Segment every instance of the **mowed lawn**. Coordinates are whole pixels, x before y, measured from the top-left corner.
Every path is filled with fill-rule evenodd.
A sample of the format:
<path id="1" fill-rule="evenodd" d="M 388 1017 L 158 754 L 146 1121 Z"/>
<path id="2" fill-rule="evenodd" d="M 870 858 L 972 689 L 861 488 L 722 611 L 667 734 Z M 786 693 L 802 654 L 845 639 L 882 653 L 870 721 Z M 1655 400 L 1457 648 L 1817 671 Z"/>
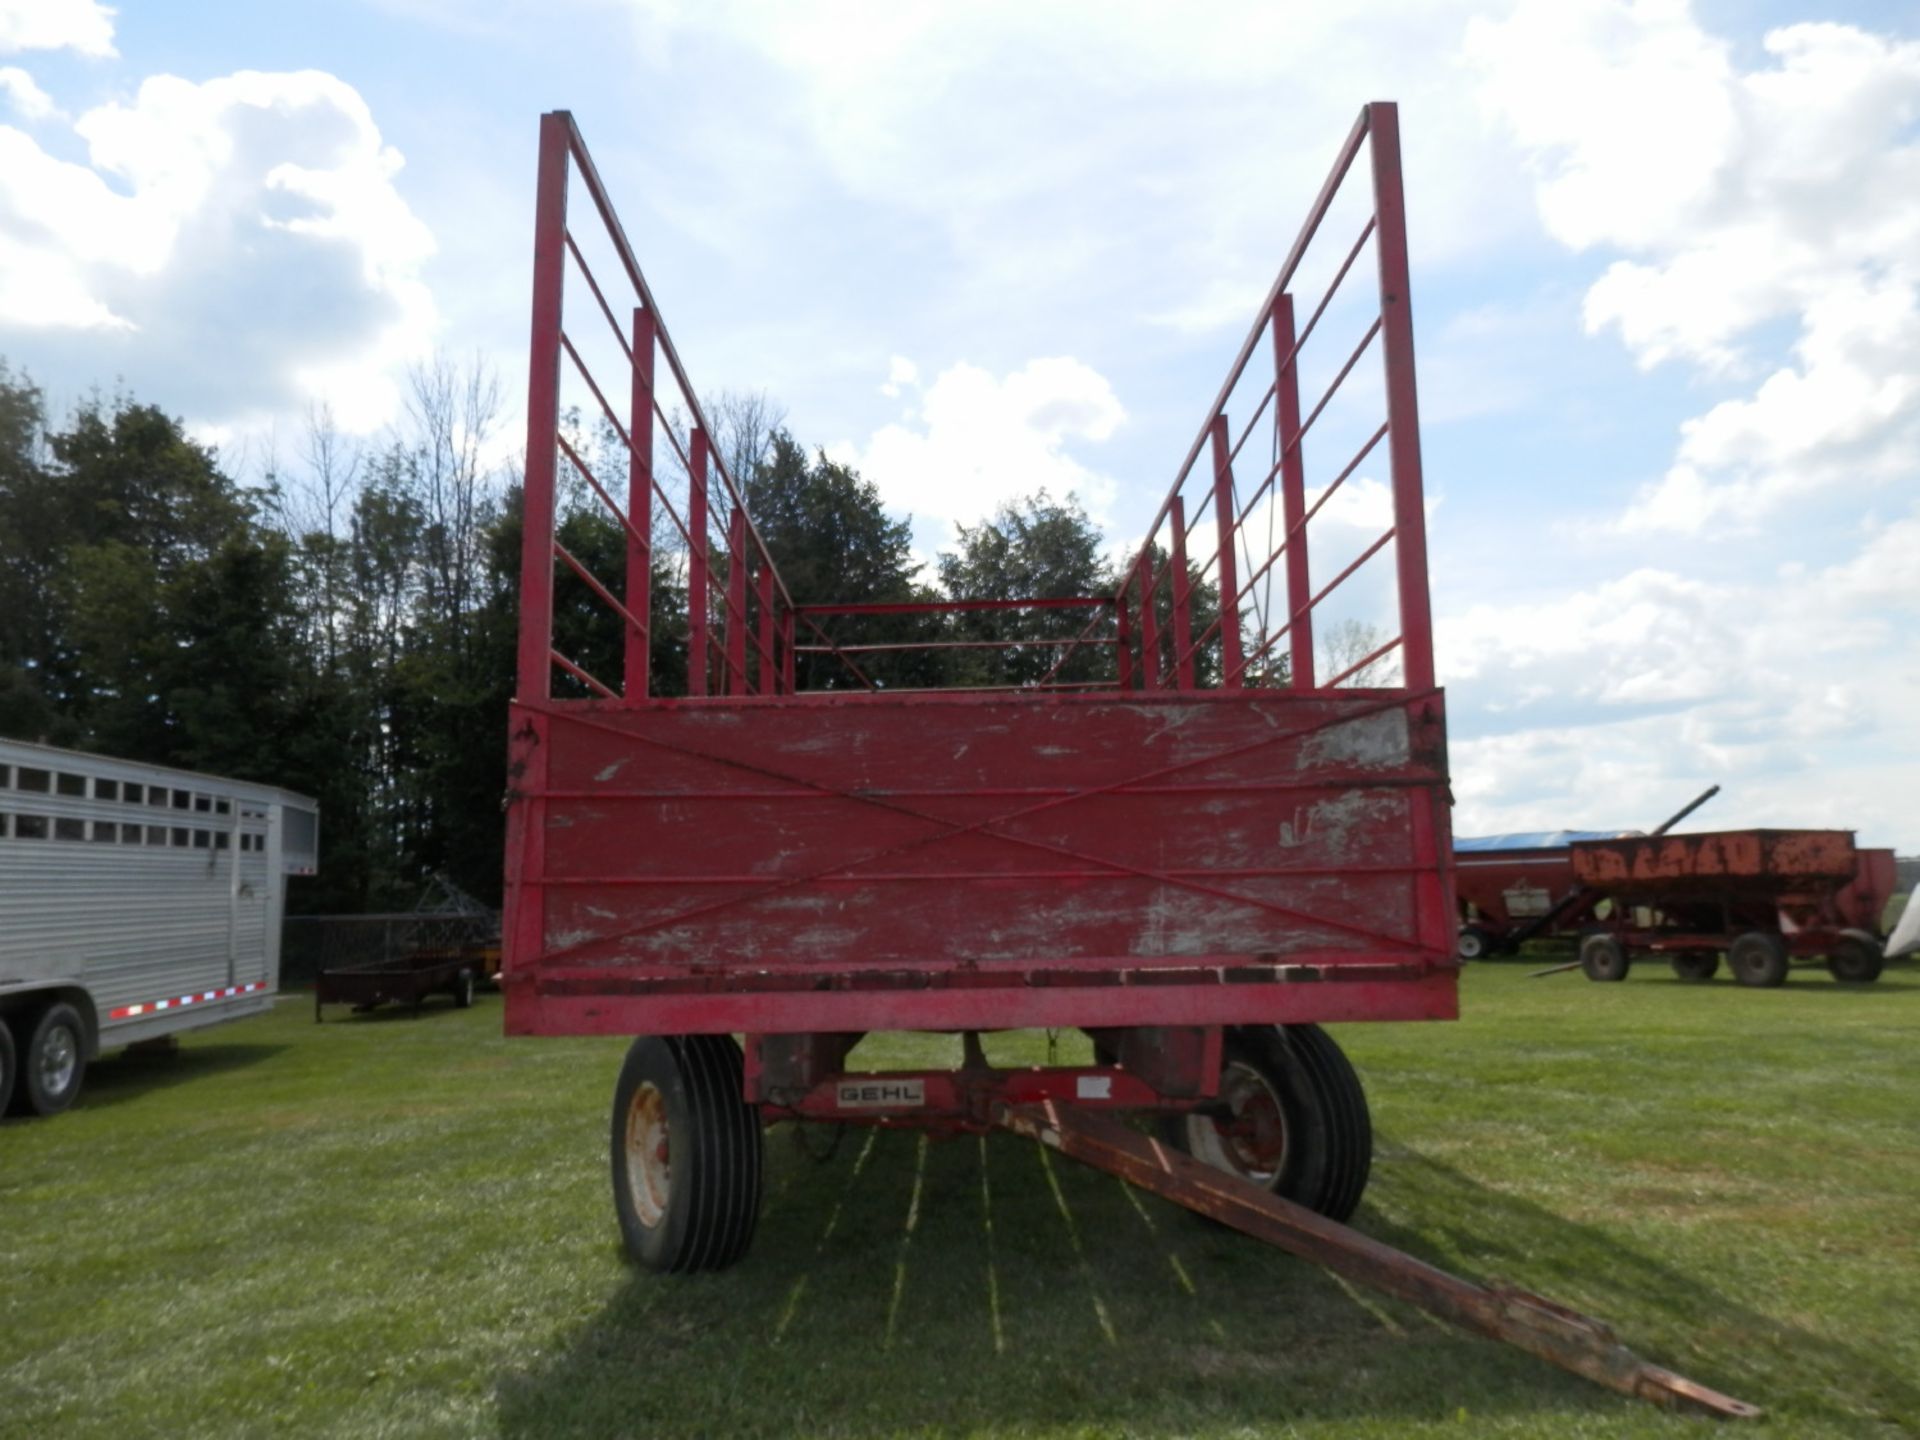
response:
<path id="1" fill-rule="evenodd" d="M 1707 1431 L 1338 1283 L 1319 1271 L 1010 1137 L 929 1142 L 910 1133 L 770 1135 L 768 1208 L 751 1256 L 725 1275 L 666 1280 L 631 1271 L 618 1249 L 606 1184 L 606 1114 L 620 1043 L 502 1039 L 496 995 L 469 1010 L 338 1018 L 316 1028 L 305 1005 L 189 1039 L 174 1059 L 108 1058 L 93 1069 L 81 1106 L 55 1122 L 0 1125 L 0 1432 L 8 1436 L 507 1435 L 1677 1435 Z M 1650 965 L 1619 986 L 1525 977 L 1526 965 L 1486 964 L 1469 971 L 1461 1024 L 1340 1029 L 1368 1085 L 1381 1140 L 1360 1228 L 1473 1278 L 1502 1278 L 1603 1316 L 1641 1353 L 1769 1409 L 1769 1420 L 1738 1433 L 1803 1437 L 1914 1433 L 1920 1414 L 1920 976 L 1908 967 L 1857 990 L 1804 971 L 1778 992 L 1678 984 Z M 945 1060 L 951 1041 L 896 1038 L 861 1051 L 873 1063 Z M 1046 1037 L 1025 1035 L 996 1049 L 1041 1061 Z"/>

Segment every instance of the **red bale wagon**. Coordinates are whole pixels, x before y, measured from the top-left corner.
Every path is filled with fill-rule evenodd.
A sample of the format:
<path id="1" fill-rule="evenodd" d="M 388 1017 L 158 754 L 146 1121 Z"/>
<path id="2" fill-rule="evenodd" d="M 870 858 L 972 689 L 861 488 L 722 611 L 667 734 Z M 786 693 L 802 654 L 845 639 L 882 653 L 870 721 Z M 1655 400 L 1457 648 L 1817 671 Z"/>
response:
<path id="1" fill-rule="evenodd" d="M 1734 977 L 1744 985 L 1766 987 L 1783 984 L 1791 964 L 1824 964 L 1837 980 L 1860 983 L 1879 979 L 1884 959 L 1877 923 L 1892 889 L 1891 853 L 1857 849 L 1850 831 L 1761 829 L 1576 842 L 1571 848 L 1572 870 L 1583 887 L 1610 900 L 1604 926 L 1581 941 L 1580 966 L 1591 980 L 1624 980 L 1636 954 L 1665 954 L 1680 979 L 1708 980 L 1717 972 L 1723 951 Z"/>
<path id="2" fill-rule="evenodd" d="M 1343 1227 L 1369 1177 L 1371 1132 L 1361 1083 L 1321 1022 L 1454 1018 L 1457 980 L 1443 700 L 1434 678 L 1404 216 L 1395 107 L 1365 107 L 1115 592 L 908 604 L 790 593 L 757 529 L 571 116 L 545 115 L 540 136 L 517 696 L 511 711 L 507 895 L 501 979 L 510 1034 L 636 1036 L 614 1088 L 610 1151 L 615 1207 L 630 1254 L 660 1271 L 718 1269 L 747 1251 L 760 1205 L 763 1125 L 795 1119 L 956 1131 L 1013 1130 L 1629 1392 L 1744 1414 L 1748 1409 L 1636 1361 L 1591 1323 L 1541 1300 L 1446 1277 Z M 896 1029 L 960 1033 L 966 1061 L 956 1070 L 861 1073 L 848 1060 L 861 1036 Z M 1094 1064 L 1006 1069 L 987 1064 L 981 1031 L 1078 1027 L 1094 1039 Z M 877 681 L 884 660 L 977 655 L 981 647 L 1023 664 L 1018 682 L 942 688 Z M 602 506 L 624 535 L 621 573 L 599 574 L 568 542 L 563 480 L 579 504 Z M 1321 665 L 1314 628 L 1337 593 L 1384 639 L 1349 665 Z M 1011 638 L 955 639 L 954 615 L 1021 620 Z M 1117 1120 L 1153 1116 L 1158 1138 Z"/>

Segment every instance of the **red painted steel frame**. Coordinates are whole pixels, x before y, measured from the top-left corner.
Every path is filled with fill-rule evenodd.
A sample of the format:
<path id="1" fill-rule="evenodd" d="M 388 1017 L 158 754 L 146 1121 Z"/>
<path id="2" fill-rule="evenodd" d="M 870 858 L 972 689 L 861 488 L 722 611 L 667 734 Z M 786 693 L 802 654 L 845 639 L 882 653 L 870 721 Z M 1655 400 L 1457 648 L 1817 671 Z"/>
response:
<path id="1" fill-rule="evenodd" d="M 1119 593 L 1109 596 L 911 603 L 796 603 L 761 541 L 570 115 L 542 118 L 537 215 L 518 697 L 512 713 L 504 983 L 510 1033 L 843 1033 L 893 1029 L 1110 1028 L 1452 1017 L 1457 1002 L 1443 703 L 1433 679 L 1406 252 L 1395 110 L 1381 103 L 1364 109 Z M 957 691 L 881 691 L 859 659 L 897 644 L 841 645 L 827 627 L 846 616 L 1008 609 L 1028 616 L 1078 607 L 1091 617 L 1074 638 L 1025 641 L 1059 656 L 1040 682 Z M 1366 447 L 1314 495 L 1301 447 L 1333 392 L 1301 416 L 1297 360 L 1368 241 L 1377 248 L 1377 316 L 1334 380 L 1336 389 L 1378 339 L 1387 416 Z M 1393 544 L 1400 634 L 1328 681 L 1313 673 L 1313 610 L 1389 543 Z M 1394 524 L 1332 581 L 1310 591 L 1306 536 L 1320 506 L 1385 439 Z M 1291 282 L 1337 191 L 1365 149 L 1372 216 L 1296 337 Z M 621 593 L 555 544 L 556 491 L 563 460 L 625 528 L 627 571 Z M 601 677 L 554 646 L 555 562 L 622 623 L 625 674 Z M 653 584 L 684 573 L 687 590 L 688 693 L 664 697 L 648 672 Z M 624 447 L 625 506 L 560 425 L 571 382 Z M 600 384 L 570 323 L 568 266 L 586 282 L 571 295 L 586 326 L 608 326 L 629 370 L 625 384 Z M 1236 433 L 1223 408 L 1267 332 L 1276 369 L 1266 399 Z M 1275 465 L 1249 497 L 1234 483 L 1234 457 L 1262 422 L 1274 427 Z M 1285 577 L 1286 607 L 1242 640 L 1249 597 L 1271 575 Z M 1285 512 L 1278 546 L 1240 560 L 1263 494 Z M 613 249 L 618 274 L 596 278 L 567 209 L 578 186 L 591 241 Z M 825 656 L 849 690 L 796 691 L 796 654 Z M 1402 670 L 1391 684 L 1346 685 L 1393 651 Z M 670 445 L 684 489 L 654 465 L 655 435 Z M 984 642 L 940 639 L 914 648 L 979 649 Z M 1218 591 L 1218 617 L 1201 618 L 1197 597 Z M 630 311 L 608 298 L 612 279 L 628 284 Z M 1293 656 L 1291 679 L 1274 678 L 1279 653 Z M 663 404 L 690 416 L 683 436 Z"/>

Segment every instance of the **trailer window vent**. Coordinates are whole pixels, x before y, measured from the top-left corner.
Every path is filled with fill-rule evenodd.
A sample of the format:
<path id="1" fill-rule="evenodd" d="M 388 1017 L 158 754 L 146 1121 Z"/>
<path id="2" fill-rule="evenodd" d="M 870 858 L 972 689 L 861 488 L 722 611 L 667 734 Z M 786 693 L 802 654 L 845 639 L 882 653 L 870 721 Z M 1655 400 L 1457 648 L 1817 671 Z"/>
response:
<path id="1" fill-rule="evenodd" d="M 96 778 L 94 782 L 94 798 L 99 800 L 116 801 L 120 798 L 120 784 L 117 780 L 105 778 Z"/>
<path id="2" fill-rule="evenodd" d="M 225 831 L 213 832 L 213 849 L 223 851 L 229 849 L 229 833 Z"/>
<path id="3" fill-rule="evenodd" d="M 203 794 L 195 794 L 192 808 L 199 813 L 209 813 L 212 808 L 212 800 L 210 796 Z"/>
<path id="4" fill-rule="evenodd" d="M 195 829 L 193 833 L 193 847 L 199 849 L 208 849 L 211 842 L 210 832 L 204 829 Z"/>
<path id="5" fill-rule="evenodd" d="M 172 790 L 172 808 L 178 810 L 187 810 L 191 808 L 192 800 L 191 793 L 183 789 Z"/>
<path id="6" fill-rule="evenodd" d="M 150 846 L 164 846 L 167 842 L 167 828 L 163 826 L 150 825 L 145 828 L 145 843 Z"/>
<path id="7" fill-rule="evenodd" d="M 98 843 L 116 843 L 119 837 L 119 828 L 116 822 L 92 821 L 91 839 Z"/>
<path id="8" fill-rule="evenodd" d="M 169 802 L 169 793 L 166 787 L 160 786 L 153 786 L 148 788 L 147 797 L 147 802 L 150 807 L 166 808 Z"/>
<path id="9" fill-rule="evenodd" d="M 60 771 L 57 780 L 57 790 L 61 796 L 84 798 L 87 793 L 87 776 Z"/>
<path id="10" fill-rule="evenodd" d="M 0 789 L 8 788 L 11 784 L 12 774 L 12 766 L 0 763 Z"/>
<path id="11" fill-rule="evenodd" d="M 185 827 L 172 827 L 170 833 L 172 846 L 185 848 L 190 845 L 190 830 Z"/>
<path id="12" fill-rule="evenodd" d="M 81 841 L 86 840 L 86 821 L 75 818 L 62 817 L 55 819 L 54 838 L 58 840 Z"/>
<path id="13" fill-rule="evenodd" d="M 144 788 L 142 784 L 134 782 L 127 782 L 123 788 L 122 798 L 126 803 L 135 805 L 143 803 L 144 797 Z"/>
<path id="14" fill-rule="evenodd" d="M 120 831 L 120 843 L 125 844 L 137 845 L 141 843 L 143 826 L 136 823 L 122 823 Z"/>
<path id="15" fill-rule="evenodd" d="M 36 793 L 49 793 L 51 786 L 51 773 L 43 769 L 23 767 L 17 771 L 17 787 L 21 792 Z"/>
<path id="16" fill-rule="evenodd" d="M 46 839 L 48 834 L 48 822 L 45 816 L 22 814 L 15 817 L 14 837 L 21 839 Z"/>
<path id="17" fill-rule="evenodd" d="M 231 803 L 227 798 L 216 797 L 214 804 L 215 813 L 222 815 L 227 815 L 231 813 Z"/>
<path id="18" fill-rule="evenodd" d="M 0 812 L 0 838 L 5 838 L 11 834 L 11 815 L 7 812 Z"/>

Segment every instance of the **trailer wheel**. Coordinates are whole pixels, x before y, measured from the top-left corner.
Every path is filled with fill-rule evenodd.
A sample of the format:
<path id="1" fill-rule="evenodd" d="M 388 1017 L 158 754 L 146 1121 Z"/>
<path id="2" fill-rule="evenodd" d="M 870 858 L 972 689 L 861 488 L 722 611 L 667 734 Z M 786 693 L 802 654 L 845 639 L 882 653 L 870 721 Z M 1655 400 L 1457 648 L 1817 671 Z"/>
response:
<path id="1" fill-rule="evenodd" d="M 1580 965 L 1589 980 L 1599 982 L 1616 982 L 1626 980 L 1631 962 L 1625 947 L 1614 935 L 1603 933 L 1587 935 L 1581 942 L 1579 952 Z"/>
<path id="2" fill-rule="evenodd" d="M 1837 943 L 1827 957 L 1827 967 L 1835 979 L 1847 983 L 1872 983 L 1881 977 L 1884 963 L 1883 953 L 1878 945 L 1858 936 L 1846 935 Z"/>
<path id="3" fill-rule="evenodd" d="M 637 1038 L 629 1049 L 615 1089 L 611 1131 L 611 1167 L 615 1209 L 629 1256 L 652 1270 L 671 1273 L 722 1269 L 736 1262 L 747 1251 L 757 1222 L 761 1199 L 762 1137 L 757 1107 L 743 1100 L 743 1060 L 739 1047 L 729 1035 Z"/>
<path id="4" fill-rule="evenodd" d="M 1671 965 L 1676 977 L 1683 981 L 1702 982 L 1711 980 L 1718 972 L 1720 961 L 1718 953 L 1713 951 L 1678 952 L 1671 958 Z"/>
<path id="5" fill-rule="evenodd" d="M 474 1002 L 476 985 L 474 973 L 471 969 L 464 969 L 459 972 L 452 990 L 453 1001 L 456 1008 L 463 1009 L 470 1008 Z"/>
<path id="6" fill-rule="evenodd" d="M 0 1115 L 7 1113 L 15 1085 L 17 1070 L 17 1051 L 10 1026 L 5 1016 L 0 1014 Z"/>
<path id="7" fill-rule="evenodd" d="M 1787 977 L 1789 959 L 1786 944 L 1779 934 L 1763 931 L 1751 931 L 1735 937 L 1728 950 L 1729 967 L 1740 984 L 1755 987 L 1775 987 L 1781 985 Z"/>
<path id="8" fill-rule="evenodd" d="M 47 1118 L 66 1110 L 80 1093 L 86 1067 L 85 1046 L 86 1028 L 78 1011 L 70 1004 L 56 1001 L 41 1012 L 28 1031 L 28 1037 L 20 1057 L 19 1076 L 11 1104 L 17 1113 L 33 1113 Z"/>
<path id="9" fill-rule="evenodd" d="M 1171 1117 L 1163 1124 L 1163 1138 L 1193 1157 L 1338 1221 L 1349 1218 L 1358 1204 L 1370 1174 L 1372 1148 L 1370 1116 L 1362 1085 L 1345 1055 L 1326 1033 L 1313 1024 L 1276 1027 L 1236 1027 L 1226 1031 L 1220 1099 L 1226 1111 L 1195 1112 Z"/>
<path id="10" fill-rule="evenodd" d="M 1459 932 L 1457 942 L 1457 957 L 1464 961 L 1479 960 L 1491 953 L 1493 946 L 1492 937 L 1480 926 L 1465 926 Z"/>

